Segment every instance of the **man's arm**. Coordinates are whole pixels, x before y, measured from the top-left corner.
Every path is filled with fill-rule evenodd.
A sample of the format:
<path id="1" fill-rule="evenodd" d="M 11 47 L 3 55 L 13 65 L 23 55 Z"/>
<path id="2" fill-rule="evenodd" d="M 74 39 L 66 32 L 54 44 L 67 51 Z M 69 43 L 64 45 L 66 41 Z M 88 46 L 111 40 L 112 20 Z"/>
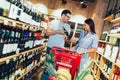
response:
<path id="1" fill-rule="evenodd" d="M 54 30 L 49 27 L 46 29 L 46 33 L 48 36 L 58 34 L 65 35 L 64 30 Z"/>

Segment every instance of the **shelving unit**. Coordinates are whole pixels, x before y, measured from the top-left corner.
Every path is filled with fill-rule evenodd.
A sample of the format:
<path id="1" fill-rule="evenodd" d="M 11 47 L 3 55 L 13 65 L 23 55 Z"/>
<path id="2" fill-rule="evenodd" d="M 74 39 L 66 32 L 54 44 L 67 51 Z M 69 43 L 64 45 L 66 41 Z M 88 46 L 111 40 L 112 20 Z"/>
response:
<path id="1" fill-rule="evenodd" d="M 93 69 L 91 69 L 91 72 L 95 80 L 96 79 L 97 79 L 95 74 L 94 73 Z"/>
<path id="2" fill-rule="evenodd" d="M 42 39 L 46 39 L 44 37 L 44 28 L 40 25 L 38 25 L 38 23 L 40 24 L 38 17 L 39 16 L 39 18 L 43 18 L 44 17 L 40 17 L 40 15 L 36 14 L 37 12 L 33 12 L 36 13 L 33 15 L 23 11 L 22 13 L 26 14 L 25 18 L 29 20 L 25 20 L 20 19 L 19 20 L 17 16 L 14 20 L 8 16 L 8 14 L 5 16 L 1 14 L 0 15 L 0 36 L 3 36 L 1 37 L 0 38 L 1 42 L 0 43 L 1 48 L 0 51 L 0 80 L 24 80 L 24 78 L 28 77 L 28 75 L 31 75 L 32 71 L 34 71 L 37 69 L 39 69 L 41 71 L 45 68 L 44 63 L 46 59 L 45 55 L 47 54 L 45 53 L 46 43 L 44 46 Z M 10 4 L 10 5 L 14 5 L 14 9 L 17 11 L 18 9 L 18 6 L 12 3 L 6 1 L 8 0 L 3 0 L 0 2 L 6 2 Z M 4 50 L 8 50 L 7 52 L 3 53 Z M 14 15 L 13 13 L 13 16 L 15 16 L 17 15 L 18 16 L 17 12 L 16 14 Z M 12 10 L 11 9 L 11 7 L 10 7 L 8 11 Z M 16 1 L 17 4 L 20 2 Z M 16 44 L 18 46 L 13 46 Z M 22 9 L 20 8 L 19 8 L 20 11 Z M 11 49 L 14 48 L 15 48 L 15 50 Z M 30 17 L 32 18 L 29 18 L 29 19 L 27 18 Z M 9 12 L 8 12 L 9 14 L 11 13 Z M 0 8 L 2 9 L 1 6 Z M 34 15 L 34 20 L 33 18 Z M 8 49 L 11 48 L 10 50 Z M 39 34 L 39 38 L 38 36 Z M 3 9 L 4 11 L 4 8 Z M 4 49 L 5 48 L 7 49 Z M 32 76 L 29 76 L 30 77 Z"/>
<path id="3" fill-rule="evenodd" d="M 18 53 L 14 55 L 3 58 L 0 58 L 0 63 L 10 59 L 12 59 L 19 56 L 29 53 L 29 52 L 37 50 L 45 47 L 46 46 L 41 46 L 30 50 L 19 53 Z"/>
<path id="4" fill-rule="evenodd" d="M 120 38 L 120 33 L 116 34 L 111 34 L 107 35 L 109 36 L 117 38 Z"/>
<path id="5" fill-rule="evenodd" d="M 17 21 L 14 19 L 13 19 L 6 17 L 0 16 L 0 23 L 1 23 L 12 26 L 13 27 L 17 27 L 15 26 L 22 28 L 23 28 L 24 25 L 26 25 L 26 27 L 24 27 L 25 31 L 28 27 L 32 30 L 30 31 L 35 31 L 40 29 L 40 27 L 38 26 L 32 25 L 28 23 L 26 23 L 22 21 Z"/>
<path id="6" fill-rule="evenodd" d="M 114 78 L 116 77 L 114 76 L 120 76 L 116 74 L 115 75 L 116 69 L 117 68 L 119 68 L 120 70 L 120 64 L 117 63 L 118 56 L 120 55 L 120 33 L 110 33 L 110 31 L 111 29 L 115 29 L 117 28 L 113 28 L 111 27 L 115 27 L 111 25 L 115 24 L 119 24 L 120 22 L 120 15 L 119 17 L 114 19 L 115 15 L 116 14 L 112 14 L 110 15 L 104 19 L 104 23 L 105 22 L 103 26 L 103 34 L 107 32 L 108 32 L 108 33 L 104 35 L 100 35 L 105 37 L 103 41 L 103 37 L 102 36 L 100 41 L 99 39 L 98 49 L 95 54 L 93 62 L 94 65 L 91 67 L 95 68 L 91 70 L 91 72 L 93 75 L 95 79 L 96 80 L 119 80 Z M 109 7 L 107 8 L 110 9 L 114 6 L 112 5 L 113 3 L 114 2 L 117 4 L 119 4 L 120 2 L 119 0 L 119 3 L 116 2 L 117 0 L 116 1 L 113 1 L 111 0 L 111 3 Z M 111 41 L 114 41 L 115 40 L 116 41 L 114 45 Z M 114 51 L 117 51 L 115 52 L 113 52 L 113 48 L 114 46 L 115 48 L 115 50 Z M 109 49 L 107 51 L 107 49 L 108 47 Z M 107 35 L 106 37 L 104 36 Z M 110 49 L 111 49 L 111 51 L 109 50 Z M 111 40 L 112 38 L 113 40 Z M 107 47 L 106 49 L 106 45 Z"/>
<path id="7" fill-rule="evenodd" d="M 38 66 L 45 61 L 46 57 L 44 57 L 43 60 L 42 60 L 37 64 L 35 65 L 30 69 L 24 73 L 24 74 L 17 78 L 17 80 L 19 80 L 31 71 L 36 67 Z M 40 69 L 41 69 L 41 70 L 45 68 L 43 65 Z"/>
<path id="8" fill-rule="evenodd" d="M 120 65 L 111 60 L 111 58 L 109 57 L 105 57 L 104 55 L 97 51 L 96 53 L 100 55 L 108 60 L 118 67 L 120 68 Z"/>
<path id="9" fill-rule="evenodd" d="M 96 52 L 95 60 L 93 62 L 97 66 L 106 79 L 110 80 L 112 79 L 113 71 L 114 71 L 115 66 L 120 68 L 120 65 L 116 63 L 116 60 L 114 61 L 111 59 L 111 57 L 106 57 L 104 54 L 105 54 L 98 51 Z M 112 65 L 111 64 L 112 68 L 111 68 L 110 75 L 107 75 L 107 72 L 105 72 L 103 69 L 104 67 L 103 67 L 105 63 L 106 59 L 107 61 L 112 62 Z M 97 56 L 101 56 L 101 58 L 100 59 L 99 62 L 101 62 L 99 64 L 96 62 L 98 58 Z M 109 43 L 105 41 L 102 41 L 101 40 L 99 42 L 101 42 L 107 44 Z M 113 34 L 112 35 L 110 34 L 109 36 L 116 37 L 116 35 L 119 35 L 119 34 L 116 34 L 115 36 L 113 36 L 114 34 Z M 95 73 L 94 70 L 91 71 L 95 77 Z M 97 74 L 100 74 L 100 73 L 97 73 L 96 76 L 97 76 Z M 98 80 L 99 78 L 95 79 Z M 118 36 L 117 38 L 119 38 Z M 116 53 L 119 54 L 119 53 Z M 116 58 L 117 59 L 117 58 Z M 93 66 L 94 67 L 94 66 Z"/>
<path id="10" fill-rule="evenodd" d="M 13 22 L 17 24 L 21 24 L 21 25 L 25 24 L 25 23 L 18 21 L 17 21 L 13 19 L 8 18 L 6 17 L 0 16 L 0 20 L 2 21 L 6 20 L 10 22 Z"/>

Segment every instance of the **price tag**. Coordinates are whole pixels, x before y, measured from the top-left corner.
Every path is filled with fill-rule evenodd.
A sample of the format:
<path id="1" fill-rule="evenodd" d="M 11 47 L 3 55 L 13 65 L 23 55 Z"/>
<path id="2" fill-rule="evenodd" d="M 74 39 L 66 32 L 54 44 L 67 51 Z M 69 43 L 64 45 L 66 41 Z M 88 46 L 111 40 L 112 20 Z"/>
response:
<path id="1" fill-rule="evenodd" d="M 25 30 L 25 24 L 23 24 L 22 27 L 23 30 Z"/>
<path id="2" fill-rule="evenodd" d="M 12 26 L 16 26 L 16 23 L 14 22 L 12 22 Z"/>
<path id="3" fill-rule="evenodd" d="M 19 58 L 22 58 L 22 55 L 20 55 Z"/>
<path id="4" fill-rule="evenodd" d="M 8 25 L 8 20 L 4 20 L 4 25 Z"/>
<path id="5" fill-rule="evenodd" d="M 11 61 L 9 60 L 10 59 L 6 60 L 6 64 L 7 64 Z"/>
<path id="6" fill-rule="evenodd" d="M 12 61 L 16 61 L 16 57 L 12 59 L 14 60 Z"/>
<path id="7" fill-rule="evenodd" d="M 22 55 L 25 57 L 25 54 Z"/>

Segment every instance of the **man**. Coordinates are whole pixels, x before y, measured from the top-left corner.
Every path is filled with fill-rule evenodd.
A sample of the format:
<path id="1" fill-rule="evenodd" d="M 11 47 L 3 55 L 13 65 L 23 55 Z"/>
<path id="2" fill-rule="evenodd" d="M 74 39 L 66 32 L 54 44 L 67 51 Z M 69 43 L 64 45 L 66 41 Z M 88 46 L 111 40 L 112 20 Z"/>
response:
<path id="1" fill-rule="evenodd" d="M 63 10 L 61 14 L 61 16 L 60 20 L 54 20 L 50 22 L 46 31 L 46 33 L 49 37 L 47 50 L 47 54 L 49 54 L 49 52 L 53 46 L 64 47 L 65 40 L 68 40 L 68 35 L 70 35 L 70 31 L 71 31 L 69 23 L 68 25 L 67 23 L 69 20 L 71 16 L 71 12 L 68 10 Z"/>

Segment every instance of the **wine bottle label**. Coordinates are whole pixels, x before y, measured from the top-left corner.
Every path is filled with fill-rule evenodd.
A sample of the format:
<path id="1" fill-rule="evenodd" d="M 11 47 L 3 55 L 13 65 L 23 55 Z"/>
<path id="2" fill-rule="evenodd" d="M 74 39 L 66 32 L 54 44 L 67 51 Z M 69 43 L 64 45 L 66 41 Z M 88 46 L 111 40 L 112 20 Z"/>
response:
<path id="1" fill-rule="evenodd" d="M 109 75 L 111 71 L 111 68 L 108 68 L 107 73 Z"/>
<path id="2" fill-rule="evenodd" d="M 8 47 L 8 44 L 4 44 L 3 50 L 2 54 L 6 54 L 8 50 L 7 51 Z"/>
<path id="3" fill-rule="evenodd" d="M 14 19 L 16 19 L 16 15 L 14 14 L 15 10 L 15 5 L 11 4 L 11 5 L 8 17 Z"/>
<path id="4" fill-rule="evenodd" d="M 20 69 L 18 69 L 18 74 L 22 75 L 20 74 L 22 74 L 22 70 Z"/>
<path id="5" fill-rule="evenodd" d="M 15 32 L 13 30 L 11 33 L 11 37 L 14 37 Z"/>
<path id="6" fill-rule="evenodd" d="M 14 49 L 13 47 L 14 50 L 12 51 L 16 51 L 17 49 L 18 44 L 16 43 L 14 43 Z"/>
<path id="7" fill-rule="evenodd" d="M 16 32 L 16 37 L 18 37 L 18 32 Z"/>
<path id="8" fill-rule="evenodd" d="M 20 48 L 17 48 L 16 51 L 16 53 L 19 53 L 20 52 Z"/>
<path id="9" fill-rule="evenodd" d="M 14 42 L 12 45 L 12 51 L 16 51 L 16 47 Z"/>
<path id="10" fill-rule="evenodd" d="M 106 69 L 107 65 L 105 63 L 103 68 L 106 72 Z"/>
<path id="11" fill-rule="evenodd" d="M 25 48 L 27 48 L 29 44 L 27 43 L 29 42 L 25 42 Z"/>
<path id="12" fill-rule="evenodd" d="M 13 49 L 13 45 L 12 44 L 8 44 L 8 46 L 7 53 L 13 52 L 12 51 Z"/>

